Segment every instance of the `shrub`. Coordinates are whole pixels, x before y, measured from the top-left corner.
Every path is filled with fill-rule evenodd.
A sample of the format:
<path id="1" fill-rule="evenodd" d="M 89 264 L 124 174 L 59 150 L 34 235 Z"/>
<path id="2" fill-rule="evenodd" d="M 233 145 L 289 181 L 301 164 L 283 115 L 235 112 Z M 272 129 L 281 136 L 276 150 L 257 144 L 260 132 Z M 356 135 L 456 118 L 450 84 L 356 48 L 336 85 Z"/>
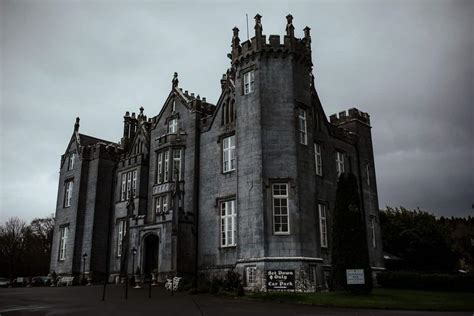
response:
<path id="1" fill-rule="evenodd" d="M 377 281 L 382 287 L 406 289 L 427 290 L 439 291 L 462 292 L 474 292 L 474 275 L 470 274 L 464 275 L 438 274 L 426 274 L 411 272 L 384 272 L 377 275 Z"/>

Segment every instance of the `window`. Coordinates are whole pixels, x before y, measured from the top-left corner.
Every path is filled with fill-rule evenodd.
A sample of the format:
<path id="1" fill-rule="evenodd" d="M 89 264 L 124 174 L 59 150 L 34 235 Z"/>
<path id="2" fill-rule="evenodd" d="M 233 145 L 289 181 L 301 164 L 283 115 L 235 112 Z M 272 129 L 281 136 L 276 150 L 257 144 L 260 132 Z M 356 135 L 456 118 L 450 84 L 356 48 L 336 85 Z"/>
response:
<path id="1" fill-rule="evenodd" d="M 178 129 L 178 119 L 176 118 L 172 118 L 168 123 L 168 133 L 177 133 Z"/>
<path id="2" fill-rule="evenodd" d="M 168 195 L 162 195 L 155 198 L 155 214 L 158 216 L 164 216 L 168 211 Z"/>
<path id="3" fill-rule="evenodd" d="M 376 240 L 375 223 L 375 217 L 372 216 L 370 219 L 371 230 L 372 240 L 372 245 L 375 250 L 376 247 Z"/>
<path id="4" fill-rule="evenodd" d="M 253 70 L 245 73 L 244 74 L 243 78 L 244 84 L 244 95 L 246 95 L 254 91 L 254 72 Z"/>
<path id="5" fill-rule="evenodd" d="M 176 179 L 176 175 L 178 175 L 178 180 L 181 180 L 182 176 L 181 175 L 181 149 L 174 149 L 173 152 L 173 161 L 172 170 L 173 172 L 172 177 L 174 182 Z"/>
<path id="6" fill-rule="evenodd" d="M 235 200 L 225 201 L 221 202 L 221 247 L 232 246 L 236 246 L 236 219 Z"/>
<path id="7" fill-rule="evenodd" d="M 163 179 L 163 163 L 162 158 L 163 160 L 163 155 L 160 151 L 157 156 L 157 170 L 158 168 L 157 175 L 157 183 L 162 183 Z"/>
<path id="8" fill-rule="evenodd" d="M 322 204 L 318 204 L 319 218 L 320 241 L 322 247 L 326 248 L 328 246 L 327 233 L 327 220 L 326 209 L 326 205 Z"/>
<path id="9" fill-rule="evenodd" d="M 369 162 L 366 166 L 366 177 L 367 185 L 370 186 L 370 166 Z"/>
<path id="10" fill-rule="evenodd" d="M 131 196 L 132 198 L 136 197 L 137 191 L 137 182 L 138 172 L 136 168 L 135 170 L 127 171 L 122 173 L 121 176 L 121 181 L 120 200 L 122 201 L 129 200 Z"/>
<path id="11" fill-rule="evenodd" d="M 76 154 L 72 153 L 69 155 L 68 162 L 68 170 L 73 170 L 74 166 L 75 159 L 75 155 Z"/>
<path id="12" fill-rule="evenodd" d="M 62 261 L 66 259 L 67 242 L 69 226 L 65 226 L 60 228 L 60 234 L 59 253 L 59 260 Z"/>
<path id="13" fill-rule="evenodd" d="M 71 202 L 73 190 L 73 181 L 71 180 L 67 181 L 66 180 L 65 186 L 64 205 L 64 207 L 69 207 L 71 206 Z"/>
<path id="14" fill-rule="evenodd" d="M 299 139 L 300 143 L 306 145 L 307 143 L 307 137 L 306 118 L 306 111 L 302 109 L 299 109 L 298 114 L 298 123 L 299 135 Z"/>
<path id="15" fill-rule="evenodd" d="M 132 175 L 132 196 L 135 197 L 136 197 L 137 185 L 137 170 L 133 170 Z"/>
<path id="16" fill-rule="evenodd" d="M 321 149 L 321 145 L 316 143 L 314 145 L 315 157 L 316 175 L 322 176 L 322 160 Z"/>
<path id="17" fill-rule="evenodd" d="M 176 102 L 173 98 L 172 105 L 172 112 L 174 113 L 176 110 Z"/>
<path id="18" fill-rule="evenodd" d="M 344 155 L 342 152 L 338 151 L 336 151 L 336 163 L 337 177 L 339 178 L 342 173 L 344 173 Z"/>
<path id="19" fill-rule="evenodd" d="M 288 197 L 288 185 L 285 183 L 274 183 L 272 186 L 273 208 L 273 216 L 274 234 L 289 234 L 289 220 Z"/>
<path id="20" fill-rule="evenodd" d="M 227 102 L 223 104 L 222 111 L 222 125 L 225 125 L 233 122 L 234 120 L 234 101 L 230 101 L 232 102 Z"/>
<path id="21" fill-rule="evenodd" d="M 119 220 L 118 223 L 117 230 L 118 228 L 117 241 L 117 256 L 120 257 L 122 252 L 123 239 L 126 235 L 126 220 Z"/>
<path id="22" fill-rule="evenodd" d="M 232 136 L 228 137 L 227 137 L 223 139 L 223 173 L 235 170 L 235 135 Z"/>
<path id="23" fill-rule="evenodd" d="M 169 178 L 169 151 L 166 151 L 164 154 L 164 182 L 168 182 Z"/>
<path id="24" fill-rule="evenodd" d="M 248 286 L 252 286 L 256 284 L 256 270 L 257 270 L 255 266 L 251 266 L 253 267 L 246 267 L 246 285 Z"/>

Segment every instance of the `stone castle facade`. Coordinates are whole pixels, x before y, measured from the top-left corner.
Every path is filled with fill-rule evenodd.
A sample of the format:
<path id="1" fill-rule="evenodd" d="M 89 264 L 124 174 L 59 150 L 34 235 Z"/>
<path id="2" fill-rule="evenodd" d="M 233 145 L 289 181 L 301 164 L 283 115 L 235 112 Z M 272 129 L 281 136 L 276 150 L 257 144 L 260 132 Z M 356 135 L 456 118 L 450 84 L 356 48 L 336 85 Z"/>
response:
<path id="1" fill-rule="evenodd" d="M 304 38 L 295 38 L 291 14 L 287 17 L 286 36 L 270 35 L 268 39 L 262 33 L 261 15 L 255 17 L 255 36 L 248 41 L 240 42 L 238 28 L 233 29 L 231 65 L 220 81 L 221 93 L 215 106 L 199 96 L 180 89 L 176 72 L 169 93 L 159 114 L 148 118 L 141 107 L 139 114 L 125 113 L 123 138 L 117 143 L 79 134 L 79 117 L 68 146 L 61 160 L 55 227 L 50 270 L 62 275 L 85 274 L 96 280 L 107 274 L 111 279 L 126 271 L 130 274 L 139 268 L 142 275 L 154 274 L 160 281 L 172 275 L 221 275 L 231 268 L 240 273 L 247 288 L 265 290 L 265 271 L 271 269 L 294 270 L 297 286 L 310 290 L 324 289 L 330 284 L 332 219 L 338 176 L 343 172 L 352 172 L 358 177 L 372 270 L 383 269 L 382 247 L 379 222 L 377 189 L 369 115 L 354 108 L 327 118 L 317 94 L 312 73 L 311 40 L 309 27 L 304 28 Z"/>

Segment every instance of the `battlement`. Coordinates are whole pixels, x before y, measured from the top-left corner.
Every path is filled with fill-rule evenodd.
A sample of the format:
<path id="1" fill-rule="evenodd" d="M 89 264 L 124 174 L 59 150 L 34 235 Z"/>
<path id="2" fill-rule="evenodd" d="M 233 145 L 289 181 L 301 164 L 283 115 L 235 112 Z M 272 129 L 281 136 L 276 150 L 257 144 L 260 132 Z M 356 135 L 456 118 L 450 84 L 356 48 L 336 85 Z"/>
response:
<path id="1" fill-rule="evenodd" d="M 262 34 L 263 28 L 261 22 L 261 17 L 258 13 L 255 17 L 255 36 L 245 42 L 241 43 L 238 35 L 240 30 L 236 27 L 233 29 L 232 52 L 229 56 L 232 60 L 232 64 L 238 64 L 243 60 L 255 54 L 260 53 L 272 55 L 272 57 L 285 56 L 289 54 L 295 54 L 302 63 L 312 66 L 311 53 L 311 46 L 310 27 L 304 27 L 304 37 L 300 39 L 294 36 L 294 27 L 292 22 L 293 18 L 291 15 L 287 15 L 286 35 L 284 35 L 282 42 L 280 35 L 269 35 L 268 42 L 266 36 Z"/>
<path id="2" fill-rule="evenodd" d="M 344 111 L 338 113 L 340 114 L 334 114 L 330 116 L 330 122 L 335 125 L 339 125 L 350 121 L 357 120 L 370 126 L 370 115 L 355 108 L 352 108 L 347 111 L 348 112 Z"/>

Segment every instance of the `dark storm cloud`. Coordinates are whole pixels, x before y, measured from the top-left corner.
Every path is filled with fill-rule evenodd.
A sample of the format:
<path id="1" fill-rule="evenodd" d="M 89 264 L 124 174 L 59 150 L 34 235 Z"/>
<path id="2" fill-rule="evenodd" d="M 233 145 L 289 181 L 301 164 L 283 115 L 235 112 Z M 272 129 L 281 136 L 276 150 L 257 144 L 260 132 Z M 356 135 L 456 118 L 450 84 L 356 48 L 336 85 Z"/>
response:
<path id="1" fill-rule="evenodd" d="M 264 34 L 284 34 L 286 13 L 293 13 L 297 36 L 301 36 L 304 25 L 312 27 L 313 51 L 317 88 L 327 115 L 355 106 L 371 114 L 380 205 L 418 207 L 445 215 L 470 215 L 474 188 L 473 115 L 474 86 L 472 18 L 473 5 L 467 1 L 348 1 L 234 2 L 224 5 L 219 2 L 190 3 L 184 2 L 116 2 L 102 1 L 70 2 L 0 1 L 1 39 L 1 72 L 0 221 L 14 215 L 27 219 L 55 212 L 59 159 L 71 136 L 75 116 L 81 116 L 81 132 L 114 141 L 119 141 L 123 114 L 126 110 L 137 110 L 142 104 L 148 116 L 157 115 L 169 90 L 172 72 L 179 72 L 180 86 L 206 97 L 213 103 L 219 98 L 219 78 L 229 65 L 226 55 L 229 51 L 232 26 L 240 27 L 242 40 L 246 39 L 245 13 L 249 13 L 250 35 L 253 35 L 253 17 L 257 12 L 263 14 Z"/>

